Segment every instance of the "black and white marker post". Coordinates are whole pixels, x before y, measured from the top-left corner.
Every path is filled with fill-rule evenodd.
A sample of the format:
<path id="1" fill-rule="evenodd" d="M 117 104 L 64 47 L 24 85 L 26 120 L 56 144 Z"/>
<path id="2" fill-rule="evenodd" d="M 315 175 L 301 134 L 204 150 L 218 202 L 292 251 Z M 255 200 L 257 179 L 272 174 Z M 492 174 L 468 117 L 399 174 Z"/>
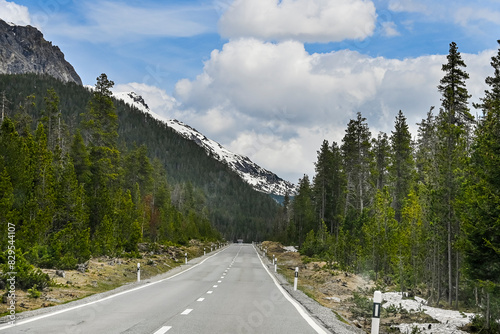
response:
<path id="1" fill-rule="evenodd" d="M 382 299 L 382 295 L 381 291 L 376 291 L 374 292 L 373 305 L 372 326 L 371 330 L 371 334 L 379 334 L 380 319 L 381 307 Z"/>
<path id="2" fill-rule="evenodd" d="M 296 267 L 295 270 L 294 285 L 294 291 L 296 291 L 297 290 L 298 276 L 299 267 Z"/>
<path id="3" fill-rule="evenodd" d="M 140 263 L 137 263 L 137 281 L 140 282 Z"/>
<path id="4" fill-rule="evenodd" d="M 185 264 L 189 263 L 188 262 L 187 253 L 185 253 Z"/>

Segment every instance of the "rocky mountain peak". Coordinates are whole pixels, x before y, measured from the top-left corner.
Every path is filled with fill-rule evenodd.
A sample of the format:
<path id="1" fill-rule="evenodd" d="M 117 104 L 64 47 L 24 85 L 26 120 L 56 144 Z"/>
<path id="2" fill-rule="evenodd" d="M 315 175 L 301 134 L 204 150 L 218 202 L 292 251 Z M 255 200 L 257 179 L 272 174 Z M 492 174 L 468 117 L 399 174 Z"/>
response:
<path id="1" fill-rule="evenodd" d="M 63 54 L 59 48 L 50 42 L 45 40 L 43 35 L 37 28 L 30 26 L 18 26 L 4 21 L 0 19 L 0 74 L 18 74 L 29 73 L 46 74 L 52 76 L 65 82 L 74 82 L 82 86 L 81 79 L 71 64 L 66 61 Z"/>
<path id="2" fill-rule="evenodd" d="M 264 193 L 282 196 L 286 194 L 293 196 L 296 194 L 296 186 L 289 182 L 281 178 L 272 172 L 263 168 L 251 161 L 248 157 L 232 152 L 224 147 L 220 144 L 210 139 L 192 127 L 180 121 L 173 119 L 167 119 L 157 114 L 149 108 L 144 99 L 139 95 L 133 92 L 120 92 L 113 95 L 118 99 L 120 99 L 146 113 L 163 122 L 169 127 L 184 137 L 194 142 L 205 150 L 207 154 L 226 165 L 231 169 L 256 190 Z"/>

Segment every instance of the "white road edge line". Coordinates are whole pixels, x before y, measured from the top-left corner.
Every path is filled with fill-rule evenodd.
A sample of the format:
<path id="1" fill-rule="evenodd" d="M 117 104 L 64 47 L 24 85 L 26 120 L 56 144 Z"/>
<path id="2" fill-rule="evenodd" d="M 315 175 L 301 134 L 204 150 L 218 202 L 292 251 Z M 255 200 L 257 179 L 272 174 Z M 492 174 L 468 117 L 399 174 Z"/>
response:
<path id="1" fill-rule="evenodd" d="M 163 334 L 170 330 L 173 327 L 169 326 L 164 326 L 160 328 L 160 329 L 153 333 L 154 334 Z"/>
<path id="2" fill-rule="evenodd" d="M 74 306 L 69 308 L 38 316 L 18 321 L 14 324 L 10 324 L 4 327 L 0 327 L 0 331 L 2 331 L 10 328 L 28 323 L 46 318 L 81 308 L 108 300 L 118 296 L 122 295 L 145 288 L 171 279 L 175 277 L 185 273 L 202 264 L 209 259 L 219 254 L 229 248 L 224 248 L 218 252 L 208 257 L 199 263 L 192 266 L 176 274 L 166 278 L 154 282 L 148 283 L 132 289 L 123 291 L 106 297 L 98 300 L 83 304 Z"/>
<path id="3" fill-rule="evenodd" d="M 262 265 L 275 284 L 279 290 L 284 296 L 296 309 L 302 317 L 318 334 L 329 334 L 323 330 L 311 317 L 298 302 L 297 302 L 281 287 L 279 283 L 276 279 L 271 273 L 263 262 L 256 249 L 254 245 L 253 247 Z"/>

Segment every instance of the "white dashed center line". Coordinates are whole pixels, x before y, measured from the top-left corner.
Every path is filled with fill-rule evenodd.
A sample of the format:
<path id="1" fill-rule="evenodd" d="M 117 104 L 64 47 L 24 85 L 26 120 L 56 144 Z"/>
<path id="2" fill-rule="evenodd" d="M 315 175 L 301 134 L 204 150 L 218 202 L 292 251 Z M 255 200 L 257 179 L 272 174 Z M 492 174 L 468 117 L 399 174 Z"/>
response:
<path id="1" fill-rule="evenodd" d="M 162 327 L 153 334 L 163 334 L 165 333 L 173 327 L 170 326 L 164 326 Z"/>
<path id="2" fill-rule="evenodd" d="M 198 302 L 200 302 L 204 300 L 206 298 L 201 298 L 197 299 Z"/>
<path id="3" fill-rule="evenodd" d="M 187 315 L 194 309 L 187 309 L 180 314 L 182 315 Z"/>

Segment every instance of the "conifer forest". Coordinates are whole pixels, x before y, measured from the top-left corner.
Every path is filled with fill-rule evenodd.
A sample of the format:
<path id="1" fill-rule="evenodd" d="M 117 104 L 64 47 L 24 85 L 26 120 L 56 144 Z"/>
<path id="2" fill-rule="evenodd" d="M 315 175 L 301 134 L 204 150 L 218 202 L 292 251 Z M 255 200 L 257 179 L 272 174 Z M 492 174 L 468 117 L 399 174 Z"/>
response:
<path id="1" fill-rule="evenodd" d="M 442 99 L 439 108 L 432 106 L 419 123 L 417 137 L 413 138 L 403 111 L 397 113 L 391 133 L 372 134 L 364 117 L 360 113 L 348 123 L 341 143 L 324 141 L 317 153 L 314 176 L 311 180 L 306 174 L 299 182 L 297 195 L 292 200 L 286 198 L 281 219 L 275 225 L 276 237 L 286 244 L 298 244 L 302 254 L 323 259 L 334 267 L 348 271 L 369 274 L 372 279 L 389 285 L 396 284 L 402 292 L 423 293 L 433 305 L 481 307 L 486 328 L 494 328 L 492 332 L 500 330 L 495 320 L 500 318 L 500 98 L 500 52 L 491 59 L 492 75 L 486 78 L 487 89 L 472 112 L 469 106 L 470 95 L 465 87 L 468 76 L 465 63 L 455 43 L 451 43 L 446 63 L 442 67 L 442 78 L 437 86 Z"/>

